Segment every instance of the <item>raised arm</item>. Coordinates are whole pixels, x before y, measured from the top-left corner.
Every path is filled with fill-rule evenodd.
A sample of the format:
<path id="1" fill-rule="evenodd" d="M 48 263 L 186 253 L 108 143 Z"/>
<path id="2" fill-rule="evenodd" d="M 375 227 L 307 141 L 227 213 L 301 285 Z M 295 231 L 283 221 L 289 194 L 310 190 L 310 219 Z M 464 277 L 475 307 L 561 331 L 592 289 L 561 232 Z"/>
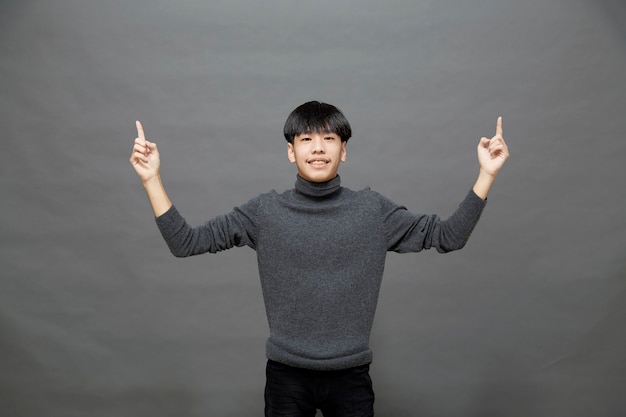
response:
<path id="1" fill-rule="evenodd" d="M 139 121 L 136 121 L 137 133 L 130 159 L 130 162 L 140 178 L 149 198 L 155 217 L 159 217 L 171 208 L 172 204 L 163 186 L 160 175 L 160 157 L 156 143 L 146 140 L 142 125 Z"/>
<path id="2" fill-rule="evenodd" d="M 496 125 L 496 130 L 495 134 L 491 139 L 484 137 L 481 138 L 477 148 L 478 157 L 480 168 L 479 175 L 473 187 L 473 191 L 484 200 L 486 199 L 490 189 L 499 171 L 509 156 L 508 148 L 503 138 L 502 121 L 502 117 L 498 117 Z"/>

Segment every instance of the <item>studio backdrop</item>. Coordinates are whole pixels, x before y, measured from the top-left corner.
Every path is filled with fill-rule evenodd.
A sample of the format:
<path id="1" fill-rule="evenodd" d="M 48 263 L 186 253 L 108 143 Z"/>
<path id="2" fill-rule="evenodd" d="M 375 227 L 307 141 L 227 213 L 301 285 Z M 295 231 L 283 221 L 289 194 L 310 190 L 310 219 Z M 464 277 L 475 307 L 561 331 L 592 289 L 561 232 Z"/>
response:
<path id="1" fill-rule="evenodd" d="M 626 195 L 624 191 L 626 148 L 626 24 L 624 3 L 616 0 L 338 1 L 155 1 L 3 0 L 0 11 L 0 416 L 262 416 L 267 326 L 254 250 L 243 248 L 185 259 L 173 258 L 159 234 L 144 190 L 129 161 L 137 120 L 142 120 L 147 137 L 159 145 L 164 183 L 179 211 L 195 226 L 262 193 L 293 188 L 297 170 L 289 162 L 282 127 L 289 112 L 304 101 L 319 100 L 339 106 L 354 128 L 340 172 L 343 185 L 355 190 L 370 187 L 415 212 L 451 215 L 479 173 L 475 150 L 481 136 L 493 136 L 500 115 L 511 155 L 490 193 L 485 211 L 466 248 L 454 253 L 389 254 L 371 339 L 374 358 L 371 368 L 378 416 L 431 416 L 615 417 L 626 414 Z"/>

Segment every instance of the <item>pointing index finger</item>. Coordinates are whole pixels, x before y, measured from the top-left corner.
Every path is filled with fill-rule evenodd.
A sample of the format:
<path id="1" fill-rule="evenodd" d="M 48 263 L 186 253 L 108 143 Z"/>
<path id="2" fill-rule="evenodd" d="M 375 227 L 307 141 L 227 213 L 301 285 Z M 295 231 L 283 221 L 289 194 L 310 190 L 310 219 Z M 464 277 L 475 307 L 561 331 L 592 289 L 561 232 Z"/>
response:
<path id="1" fill-rule="evenodd" d="M 503 132 L 502 125 L 502 116 L 500 116 L 497 118 L 496 129 L 496 135 L 498 136 L 502 136 Z"/>
<path id="2" fill-rule="evenodd" d="M 138 134 L 138 138 L 142 140 L 145 145 L 145 141 L 146 142 L 144 131 L 141 122 L 137 120 L 136 122 L 136 126 Z"/>

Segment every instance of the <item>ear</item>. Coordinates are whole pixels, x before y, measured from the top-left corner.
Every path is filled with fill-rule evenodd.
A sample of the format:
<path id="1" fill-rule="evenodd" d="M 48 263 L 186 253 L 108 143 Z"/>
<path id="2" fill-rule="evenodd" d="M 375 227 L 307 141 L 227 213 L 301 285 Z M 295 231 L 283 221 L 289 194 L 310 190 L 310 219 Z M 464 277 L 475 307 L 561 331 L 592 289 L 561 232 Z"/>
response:
<path id="1" fill-rule="evenodd" d="M 287 144 L 288 148 L 288 158 L 291 163 L 295 163 L 296 161 L 294 149 L 294 145 L 291 143 L 289 143 Z"/>
<path id="2" fill-rule="evenodd" d="M 346 161 L 347 153 L 347 143 L 346 141 L 342 141 L 341 146 L 341 162 L 345 162 Z"/>

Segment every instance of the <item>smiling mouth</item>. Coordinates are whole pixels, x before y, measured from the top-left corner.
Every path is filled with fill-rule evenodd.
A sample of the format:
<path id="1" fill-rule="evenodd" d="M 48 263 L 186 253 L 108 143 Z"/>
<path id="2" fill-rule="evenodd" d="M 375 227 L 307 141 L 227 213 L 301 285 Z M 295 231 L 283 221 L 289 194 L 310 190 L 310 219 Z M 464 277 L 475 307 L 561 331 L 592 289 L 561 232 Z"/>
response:
<path id="1" fill-rule="evenodd" d="M 311 160 L 307 161 L 307 164 L 315 166 L 323 166 L 329 163 L 331 161 L 325 160 Z"/>

